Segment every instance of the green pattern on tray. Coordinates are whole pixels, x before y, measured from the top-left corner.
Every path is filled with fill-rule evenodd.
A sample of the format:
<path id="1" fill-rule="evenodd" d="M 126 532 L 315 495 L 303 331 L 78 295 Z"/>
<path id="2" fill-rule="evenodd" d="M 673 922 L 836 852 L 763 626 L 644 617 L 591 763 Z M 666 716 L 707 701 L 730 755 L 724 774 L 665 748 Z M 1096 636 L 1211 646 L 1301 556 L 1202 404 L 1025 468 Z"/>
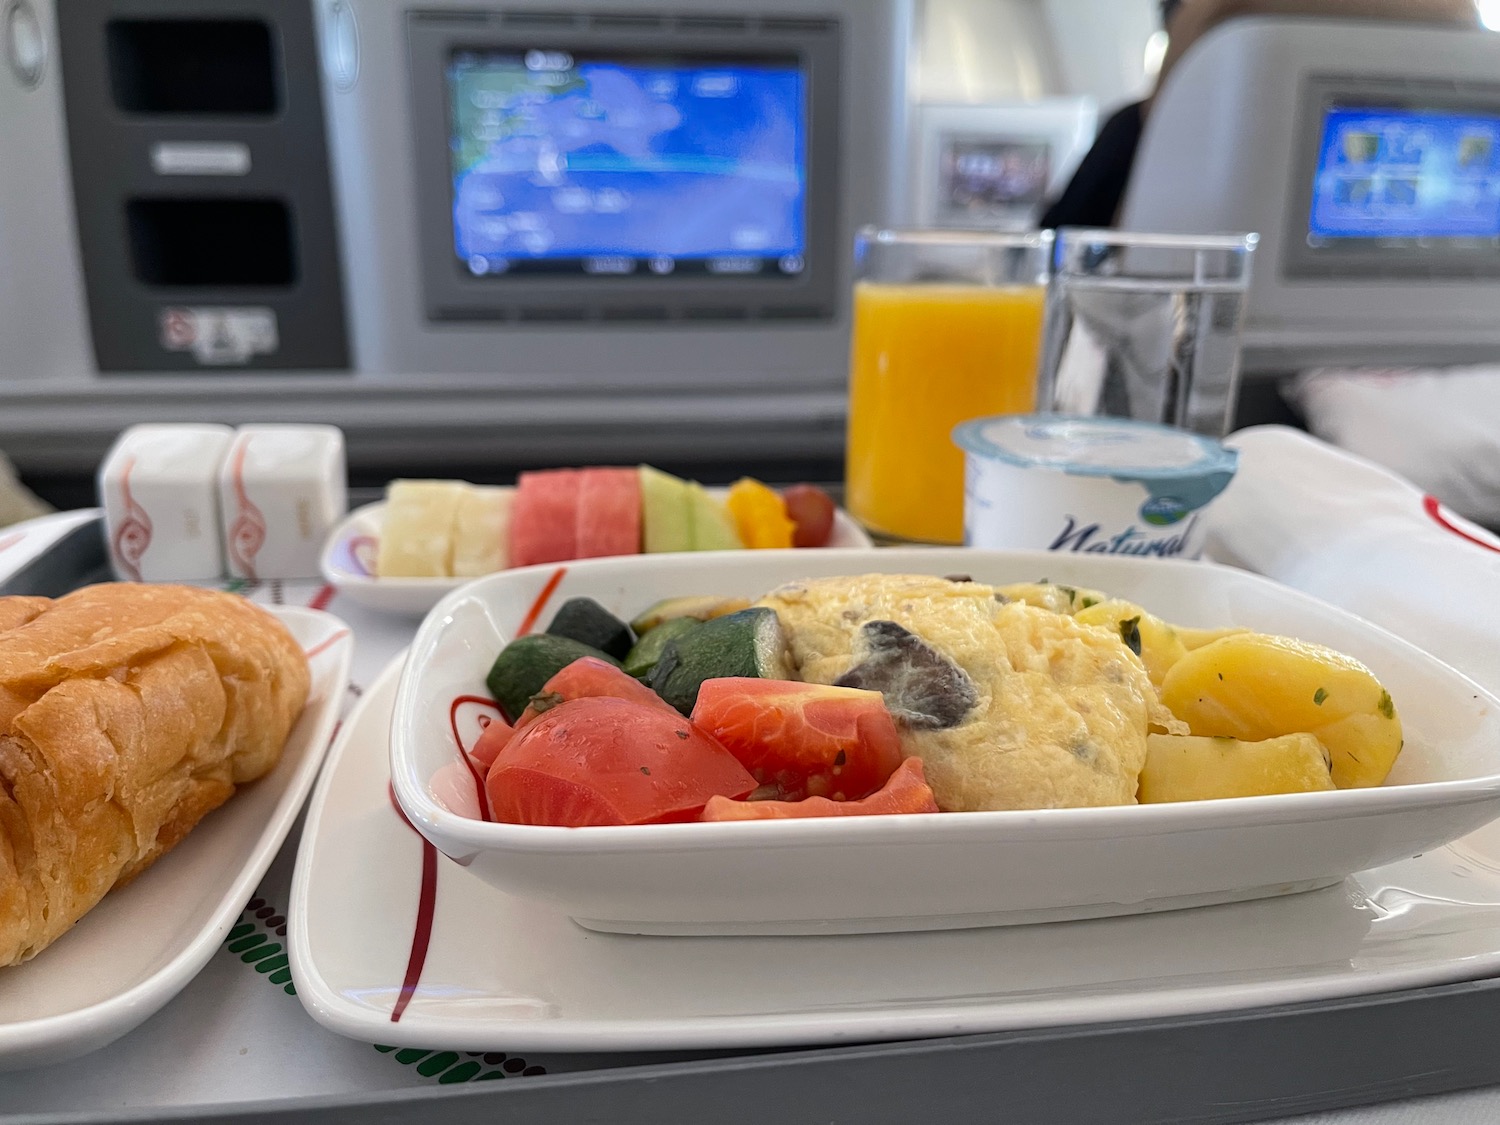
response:
<path id="1" fill-rule="evenodd" d="M 225 952 L 251 967 L 290 996 L 296 995 L 285 947 L 286 921 L 285 914 L 258 897 L 250 901 L 224 940 Z M 377 1045 L 373 1049 L 389 1056 L 402 1066 L 414 1067 L 417 1074 L 441 1084 L 452 1084 L 546 1074 L 545 1067 L 528 1063 L 524 1058 L 499 1052 L 469 1052 L 437 1051 Z"/>

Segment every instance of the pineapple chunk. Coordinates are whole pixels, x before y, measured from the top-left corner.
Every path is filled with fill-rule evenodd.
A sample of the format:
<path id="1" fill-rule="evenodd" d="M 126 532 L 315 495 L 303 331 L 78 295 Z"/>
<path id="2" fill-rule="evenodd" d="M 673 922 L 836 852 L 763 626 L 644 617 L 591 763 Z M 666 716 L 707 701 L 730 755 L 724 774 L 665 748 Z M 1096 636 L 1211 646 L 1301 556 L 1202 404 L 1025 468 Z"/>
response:
<path id="1" fill-rule="evenodd" d="M 1176 662 L 1188 653 L 1173 627 L 1130 602 L 1119 600 L 1106 600 L 1077 611 L 1074 616 L 1078 622 L 1103 628 L 1119 637 L 1141 657 L 1153 685 L 1160 688 L 1167 673 Z"/>
<path id="2" fill-rule="evenodd" d="M 1139 782 L 1138 800 L 1143 804 L 1233 798 L 1299 792 L 1326 791 L 1336 788 L 1330 774 L 1329 752 L 1317 738 L 1308 734 L 1292 734 L 1255 743 L 1226 738 L 1150 734 L 1147 740 L 1147 757 Z"/>
<path id="3" fill-rule="evenodd" d="M 1382 785 L 1403 745 L 1401 723 L 1391 699 L 1370 670 L 1352 658 L 1323 647 L 1283 637 L 1248 633 L 1227 636 L 1186 654 L 1167 673 L 1161 688 L 1162 702 L 1197 735 L 1229 737 L 1252 743 L 1299 732 L 1315 735 L 1331 753 L 1333 782 L 1341 789 Z"/>
<path id="4" fill-rule="evenodd" d="M 434 480 L 395 480 L 387 489 L 384 521 L 380 536 L 376 567 L 377 577 L 447 577 L 452 575 L 453 532 L 460 504 L 468 486 L 461 482 Z"/>

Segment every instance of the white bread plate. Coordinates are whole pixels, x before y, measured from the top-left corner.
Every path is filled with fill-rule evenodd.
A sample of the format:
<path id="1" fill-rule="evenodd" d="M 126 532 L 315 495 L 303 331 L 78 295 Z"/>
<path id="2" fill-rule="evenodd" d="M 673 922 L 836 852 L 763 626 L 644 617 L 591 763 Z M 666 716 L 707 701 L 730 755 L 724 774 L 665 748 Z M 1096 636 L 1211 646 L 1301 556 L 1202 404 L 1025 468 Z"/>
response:
<path id="1" fill-rule="evenodd" d="M 374 575 L 385 514 L 386 503 L 378 502 L 357 508 L 337 525 L 327 540 L 320 560 L 320 570 L 324 580 L 335 587 L 342 595 L 376 611 L 416 617 L 426 614 L 443 598 L 473 579 L 469 578 L 381 578 Z M 874 546 L 865 531 L 842 509 L 838 508 L 827 549 L 867 549 Z M 722 499 L 724 489 L 709 489 L 710 493 Z"/>
<path id="2" fill-rule="evenodd" d="M 440 850 L 501 891 L 551 904 L 589 929 L 638 934 L 824 934 L 959 928 L 1127 915 L 1275 896 L 1334 885 L 1346 877 L 1453 841 L 1500 816 L 1500 701 L 1454 669 L 1352 614 L 1249 573 L 1207 564 L 1097 555 L 900 548 L 896 550 L 747 552 L 599 560 L 565 567 L 529 567 L 482 579 L 443 600 L 420 626 L 401 679 L 391 729 L 391 770 L 396 798 L 413 825 Z M 570 596 L 591 596 L 626 618 L 669 595 L 715 594 L 757 597 L 786 580 L 876 572 L 968 575 L 986 584 L 1049 580 L 1127 598 L 1175 624 L 1201 628 L 1239 626 L 1324 644 L 1360 659 L 1380 678 L 1401 711 L 1407 744 L 1388 782 L 1379 788 L 1150 806 L 571 829 L 486 823 L 454 796 L 452 768 L 461 761 L 449 715 L 457 697 L 481 694 L 491 662 L 549 585 L 551 609 Z"/>

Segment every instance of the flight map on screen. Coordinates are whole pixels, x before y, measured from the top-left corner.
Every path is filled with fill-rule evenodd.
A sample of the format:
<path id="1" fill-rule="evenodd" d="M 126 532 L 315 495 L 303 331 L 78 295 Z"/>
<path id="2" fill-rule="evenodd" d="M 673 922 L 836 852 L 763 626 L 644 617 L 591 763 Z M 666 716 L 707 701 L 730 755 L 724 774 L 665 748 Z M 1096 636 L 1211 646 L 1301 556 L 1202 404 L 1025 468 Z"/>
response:
<path id="1" fill-rule="evenodd" d="M 1325 112 L 1309 226 L 1309 245 L 1316 247 L 1340 239 L 1414 240 L 1500 240 L 1500 117 L 1463 112 L 1400 109 L 1337 107 Z"/>
<path id="2" fill-rule="evenodd" d="M 460 51 L 452 55 L 447 74 L 451 119 L 454 248 L 464 270 L 475 276 L 531 273 L 664 276 L 686 272 L 708 275 L 796 275 L 805 268 L 806 134 L 804 75 L 795 61 L 581 58 L 563 50 Z"/>

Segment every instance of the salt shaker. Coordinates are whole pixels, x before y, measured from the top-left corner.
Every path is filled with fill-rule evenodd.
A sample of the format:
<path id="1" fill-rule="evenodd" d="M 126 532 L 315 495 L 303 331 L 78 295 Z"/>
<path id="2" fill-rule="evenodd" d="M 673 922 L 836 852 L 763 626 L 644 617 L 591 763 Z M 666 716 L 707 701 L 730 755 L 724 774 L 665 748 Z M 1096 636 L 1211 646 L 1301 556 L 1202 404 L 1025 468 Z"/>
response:
<path id="1" fill-rule="evenodd" d="M 150 424 L 133 426 L 118 437 L 97 474 L 99 499 L 105 513 L 107 542 L 113 569 L 119 578 L 135 581 L 213 580 L 223 575 L 223 552 L 221 548 L 218 476 L 234 435 L 230 427 L 212 424 Z"/>
<path id="2" fill-rule="evenodd" d="M 264 424 L 239 427 L 222 466 L 219 481 L 225 551 L 230 575 L 249 580 L 309 578 L 319 575 L 318 560 L 326 538 L 347 508 L 345 445 L 342 432 L 335 426 Z"/>

